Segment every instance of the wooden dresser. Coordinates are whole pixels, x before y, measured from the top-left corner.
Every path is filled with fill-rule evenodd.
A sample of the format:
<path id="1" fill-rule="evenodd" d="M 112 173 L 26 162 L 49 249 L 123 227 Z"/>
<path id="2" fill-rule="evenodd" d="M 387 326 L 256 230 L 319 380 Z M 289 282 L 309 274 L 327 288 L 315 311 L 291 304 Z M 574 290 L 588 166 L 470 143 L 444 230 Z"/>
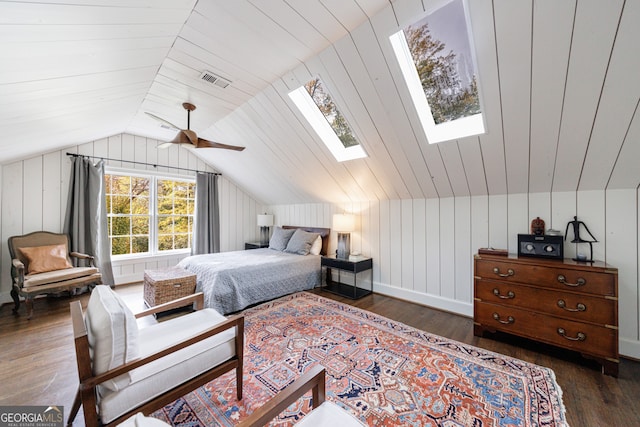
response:
<path id="1" fill-rule="evenodd" d="M 605 374 L 617 376 L 619 363 L 618 342 L 618 276 L 617 269 L 601 262 L 579 263 L 569 259 L 559 260 L 510 256 L 476 255 L 474 262 L 474 334 L 481 337 L 485 331 L 493 332 L 500 331 L 576 351 L 600 363 Z"/>

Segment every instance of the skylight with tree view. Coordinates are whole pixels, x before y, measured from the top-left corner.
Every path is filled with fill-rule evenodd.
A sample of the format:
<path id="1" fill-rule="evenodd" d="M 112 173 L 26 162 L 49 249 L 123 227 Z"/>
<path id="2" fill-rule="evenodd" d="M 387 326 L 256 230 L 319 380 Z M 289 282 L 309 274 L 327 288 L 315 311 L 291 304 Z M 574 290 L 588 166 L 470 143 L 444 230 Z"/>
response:
<path id="1" fill-rule="evenodd" d="M 390 40 L 429 142 L 434 143 L 485 133 L 485 130 L 478 91 L 476 66 L 473 58 L 463 0 L 452 0 L 444 6 L 433 12 L 417 22 L 392 35 Z"/>
<path id="2" fill-rule="evenodd" d="M 299 88 L 289 93 L 290 97 L 322 140 L 338 161 L 343 161 L 366 157 L 365 153 L 355 136 L 345 117 L 341 114 L 329 93 L 319 78 L 314 78 Z"/>

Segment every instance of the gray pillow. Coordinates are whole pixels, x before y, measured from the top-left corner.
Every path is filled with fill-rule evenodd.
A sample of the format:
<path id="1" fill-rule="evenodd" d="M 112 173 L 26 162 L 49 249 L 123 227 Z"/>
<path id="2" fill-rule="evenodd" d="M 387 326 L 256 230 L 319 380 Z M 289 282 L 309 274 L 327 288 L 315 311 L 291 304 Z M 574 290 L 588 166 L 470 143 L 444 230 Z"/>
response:
<path id="1" fill-rule="evenodd" d="M 319 235 L 318 233 L 313 233 L 305 231 L 301 229 L 296 229 L 294 234 L 290 239 L 285 250 L 285 252 L 303 255 L 308 255 L 313 244 Z"/>
<path id="2" fill-rule="evenodd" d="M 275 227 L 269 243 L 269 248 L 276 250 L 283 251 L 285 250 L 290 239 L 296 230 L 294 229 L 283 229 L 280 227 Z"/>

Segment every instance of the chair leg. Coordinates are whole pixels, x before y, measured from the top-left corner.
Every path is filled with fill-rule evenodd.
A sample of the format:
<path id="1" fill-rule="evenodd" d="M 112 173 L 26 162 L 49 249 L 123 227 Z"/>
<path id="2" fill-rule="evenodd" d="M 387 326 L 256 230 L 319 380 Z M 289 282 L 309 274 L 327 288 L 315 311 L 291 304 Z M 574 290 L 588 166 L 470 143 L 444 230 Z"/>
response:
<path id="1" fill-rule="evenodd" d="M 12 288 L 12 290 L 10 292 L 12 298 L 14 302 L 14 306 L 13 310 L 12 310 L 15 315 L 16 313 L 17 315 L 20 304 L 20 301 L 18 291 L 14 288 Z"/>
<path id="2" fill-rule="evenodd" d="M 238 361 L 238 366 L 236 369 L 236 373 L 237 395 L 237 399 L 238 401 L 242 400 L 243 396 L 243 366 L 242 361 Z"/>
<path id="3" fill-rule="evenodd" d="M 27 311 L 27 319 L 31 320 L 33 313 L 33 298 L 31 297 L 26 297 L 25 299 L 25 303 Z"/>
<path id="4" fill-rule="evenodd" d="M 78 390 L 75 397 L 71 410 L 69 414 L 67 422 L 67 426 L 71 426 L 76 417 L 80 407 L 81 403 L 81 394 L 80 390 Z"/>

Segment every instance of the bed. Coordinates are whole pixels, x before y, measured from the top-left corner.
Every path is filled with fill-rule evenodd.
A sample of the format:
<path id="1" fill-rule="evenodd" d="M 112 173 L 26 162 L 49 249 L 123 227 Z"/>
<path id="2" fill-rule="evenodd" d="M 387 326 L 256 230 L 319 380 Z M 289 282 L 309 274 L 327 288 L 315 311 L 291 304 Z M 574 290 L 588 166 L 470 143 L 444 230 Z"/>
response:
<path id="1" fill-rule="evenodd" d="M 212 308 L 225 315 L 236 312 L 254 304 L 283 296 L 295 292 L 312 289 L 321 284 L 321 270 L 320 255 L 301 255 L 268 248 L 189 256 L 177 265 L 197 275 L 195 292 L 204 292 L 205 306 Z M 326 255 L 330 230 L 326 228 L 284 226 L 281 229 L 288 230 L 301 229 L 308 232 L 321 234 L 322 242 L 321 255 Z"/>

